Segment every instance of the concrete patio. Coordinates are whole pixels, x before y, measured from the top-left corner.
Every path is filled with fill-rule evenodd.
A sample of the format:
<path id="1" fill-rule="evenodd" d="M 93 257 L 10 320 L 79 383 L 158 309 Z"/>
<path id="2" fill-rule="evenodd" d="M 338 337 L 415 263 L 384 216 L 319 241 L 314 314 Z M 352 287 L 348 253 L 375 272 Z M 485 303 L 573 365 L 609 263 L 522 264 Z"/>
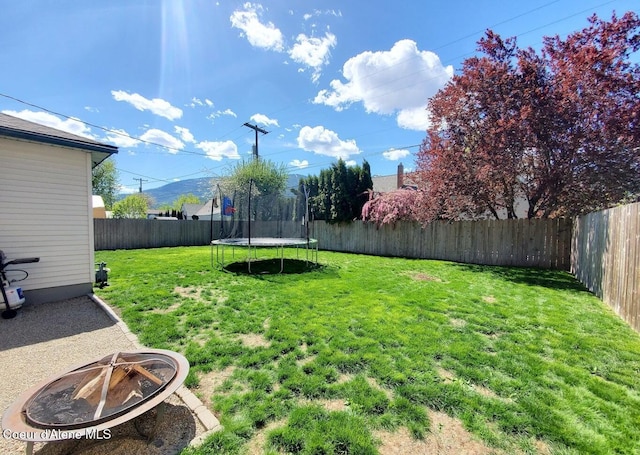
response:
<path id="1" fill-rule="evenodd" d="M 25 304 L 14 319 L 0 319 L 0 409 L 3 413 L 21 393 L 37 384 L 73 367 L 119 351 L 130 351 L 142 348 L 136 337 L 104 302 L 92 295 L 63 301 L 36 305 Z M 211 432 L 220 429 L 219 422 L 194 394 L 183 386 L 162 404 L 162 411 L 159 416 L 156 408 L 128 422 L 113 428 L 109 439 L 97 440 L 85 439 L 34 444 L 34 453 L 44 455 L 63 454 L 149 454 L 166 455 L 179 453 L 185 446 L 198 443 Z M 26 442 L 14 439 L 10 430 L 4 428 L 0 438 L 0 454 L 24 454 L 27 446 Z"/>

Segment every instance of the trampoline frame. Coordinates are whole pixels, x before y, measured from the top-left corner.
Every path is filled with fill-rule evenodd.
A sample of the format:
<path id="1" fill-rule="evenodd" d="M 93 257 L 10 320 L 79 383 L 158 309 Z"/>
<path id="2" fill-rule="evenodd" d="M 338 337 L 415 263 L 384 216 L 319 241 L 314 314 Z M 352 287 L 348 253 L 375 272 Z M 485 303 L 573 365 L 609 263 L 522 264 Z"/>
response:
<path id="1" fill-rule="evenodd" d="M 211 247 L 216 246 L 216 261 L 223 269 L 225 265 L 225 251 L 226 247 L 231 246 L 232 250 L 232 257 L 235 257 L 235 247 L 246 247 L 248 252 L 247 262 L 248 266 L 248 273 L 251 273 L 251 255 L 252 247 L 254 250 L 254 257 L 258 257 L 256 253 L 258 248 L 276 248 L 276 257 L 279 252 L 280 264 L 280 269 L 279 273 L 283 273 L 284 267 L 284 252 L 285 248 L 292 247 L 296 247 L 296 257 L 299 258 L 299 247 L 305 247 L 306 255 L 306 263 L 310 262 L 309 257 L 311 253 L 311 259 L 316 265 L 318 262 L 318 243 L 317 239 L 309 238 L 299 238 L 248 237 L 234 238 L 219 239 L 211 241 Z"/>

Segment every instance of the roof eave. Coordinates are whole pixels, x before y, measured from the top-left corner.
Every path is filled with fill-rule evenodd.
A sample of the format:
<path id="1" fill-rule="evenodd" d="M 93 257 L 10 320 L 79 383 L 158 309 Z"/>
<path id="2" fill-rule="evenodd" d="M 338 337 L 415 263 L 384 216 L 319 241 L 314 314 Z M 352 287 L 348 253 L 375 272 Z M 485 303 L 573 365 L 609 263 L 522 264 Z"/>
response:
<path id="1" fill-rule="evenodd" d="M 35 141 L 53 145 L 63 146 L 81 149 L 91 152 L 92 158 L 92 167 L 94 168 L 110 156 L 118 152 L 118 148 L 114 146 L 92 142 L 87 142 L 58 137 L 26 131 L 13 129 L 0 126 L 0 135 L 19 139 Z"/>

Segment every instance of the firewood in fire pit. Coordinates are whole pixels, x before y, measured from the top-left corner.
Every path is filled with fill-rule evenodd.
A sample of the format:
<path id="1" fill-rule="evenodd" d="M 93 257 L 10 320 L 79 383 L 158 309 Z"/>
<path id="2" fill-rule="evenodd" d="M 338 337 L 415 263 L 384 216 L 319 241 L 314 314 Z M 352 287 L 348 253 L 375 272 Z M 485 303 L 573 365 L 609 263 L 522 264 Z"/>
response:
<path id="1" fill-rule="evenodd" d="M 114 399 L 109 398 L 114 395 L 126 401 L 138 395 L 142 398 L 142 394 L 139 380 L 132 381 L 128 381 L 121 387 L 117 386 L 126 379 L 140 374 L 157 385 L 162 385 L 163 381 L 145 368 L 139 365 L 126 363 L 123 359 L 118 358 L 111 374 L 107 395 L 108 400 L 107 405 L 115 403 Z M 97 376 L 92 377 L 94 373 L 87 374 L 84 380 L 79 383 L 72 397 L 75 400 L 80 399 L 84 399 L 91 405 L 96 406 L 100 401 L 104 383 L 109 366 L 105 366 Z"/>

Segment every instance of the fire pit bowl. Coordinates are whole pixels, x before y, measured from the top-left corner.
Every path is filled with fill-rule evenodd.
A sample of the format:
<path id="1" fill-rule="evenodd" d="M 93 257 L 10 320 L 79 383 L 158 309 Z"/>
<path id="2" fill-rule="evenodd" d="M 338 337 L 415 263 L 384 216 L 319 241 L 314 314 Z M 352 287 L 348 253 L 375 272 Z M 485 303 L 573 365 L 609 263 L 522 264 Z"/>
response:
<path id="1" fill-rule="evenodd" d="M 3 434 L 9 434 L 11 438 L 34 443 L 95 436 L 110 428 L 126 422 L 152 409 L 166 399 L 182 385 L 189 371 L 189 364 L 185 357 L 173 351 L 147 349 L 129 352 L 118 352 L 72 368 L 65 372 L 42 382 L 23 393 L 4 413 L 2 419 Z"/>

